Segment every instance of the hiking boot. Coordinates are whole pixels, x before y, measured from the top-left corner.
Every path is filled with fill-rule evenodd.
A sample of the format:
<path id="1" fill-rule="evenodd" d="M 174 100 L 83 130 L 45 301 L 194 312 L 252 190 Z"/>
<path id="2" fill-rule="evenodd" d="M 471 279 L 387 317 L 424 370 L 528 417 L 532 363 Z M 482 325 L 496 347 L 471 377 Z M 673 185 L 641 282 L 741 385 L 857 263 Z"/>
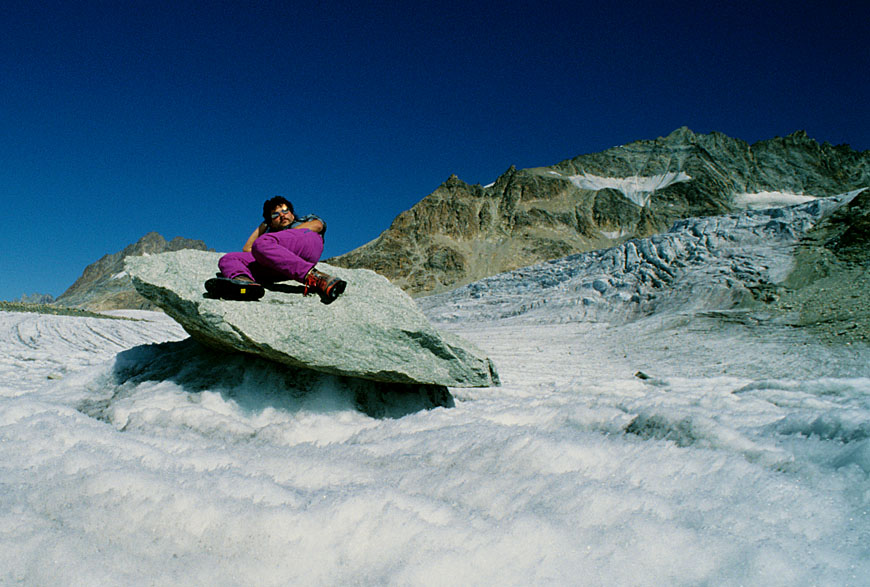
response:
<path id="1" fill-rule="evenodd" d="M 305 277 L 303 284 L 305 287 L 303 294 L 307 296 L 311 290 L 319 294 L 324 298 L 330 300 L 334 300 L 345 290 L 347 283 L 340 279 L 321 272 L 312 268 Z"/>
<path id="2" fill-rule="evenodd" d="M 245 278 L 236 278 L 232 279 L 223 277 L 216 277 L 206 281 L 204 285 L 210 297 L 222 299 L 244 301 L 256 301 L 263 297 L 265 291 L 262 285 Z"/>

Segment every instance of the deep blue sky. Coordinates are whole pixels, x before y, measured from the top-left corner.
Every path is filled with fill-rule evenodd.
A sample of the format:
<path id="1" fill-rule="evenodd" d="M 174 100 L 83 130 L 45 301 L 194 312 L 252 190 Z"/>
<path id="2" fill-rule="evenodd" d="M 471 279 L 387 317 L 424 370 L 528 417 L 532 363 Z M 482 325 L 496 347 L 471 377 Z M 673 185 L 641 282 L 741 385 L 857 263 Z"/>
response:
<path id="1" fill-rule="evenodd" d="M 0 191 L 4 203 L 0 226 L 0 300 L 37 292 L 59 295 L 80 276 L 85 266 L 136 241 L 148 231 L 203 240 L 218 251 L 238 250 L 258 222 L 262 200 L 279 193 L 289 198 L 300 212 L 316 212 L 329 222 L 325 256 L 343 253 L 376 238 L 400 212 L 412 206 L 454 173 L 469 183 L 488 184 L 509 167 L 541 166 L 639 139 L 654 139 L 684 125 L 697 132 L 719 131 L 752 142 L 803 129 L 818 140 L 870 149 L 868 2 L 481 2 L 454 4 L 447 2 L 110 2 L 1 2 L 0 16 Z"/>

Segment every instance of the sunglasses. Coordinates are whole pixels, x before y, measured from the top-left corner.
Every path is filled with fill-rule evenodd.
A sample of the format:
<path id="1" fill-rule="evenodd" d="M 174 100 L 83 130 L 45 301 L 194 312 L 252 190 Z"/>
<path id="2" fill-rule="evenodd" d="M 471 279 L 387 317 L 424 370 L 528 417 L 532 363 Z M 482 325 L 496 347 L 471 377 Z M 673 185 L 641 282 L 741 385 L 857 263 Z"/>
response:
<path id="1" fill-rule="evenodd" d="M 279 216 L 284 215 L 288 215 L 292 213 L 290 209 L 286 209 L 279 210 L 270 214 L 272 219 L 277 219 Z"/>

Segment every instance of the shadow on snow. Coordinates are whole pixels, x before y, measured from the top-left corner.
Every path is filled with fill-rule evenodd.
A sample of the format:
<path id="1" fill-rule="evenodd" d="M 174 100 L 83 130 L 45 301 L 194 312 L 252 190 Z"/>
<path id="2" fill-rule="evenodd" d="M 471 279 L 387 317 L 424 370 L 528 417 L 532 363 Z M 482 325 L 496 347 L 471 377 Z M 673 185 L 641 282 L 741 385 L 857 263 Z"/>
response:
<path id="1" fill-rule="evenodd" d="M 189 338 L 182 341 L 137 346 L 117 355 L 112 374 L 117 390 L 109 403 L 121 396 L 126 396 L 141 383 L 170 381 L 189 393 L 208 391 L 220 393 L 224 399 L 233 402 L 246 412 L 258 413 L 268 408 L 290 411 L 306 410 L 326 412 L 355 409 L 375 418 L 397 418 L 438 407 L 454 407 L 454 399 L 446 387 L 437 385 L 380 382 L 292 367 L 247 354 L 214 350 Z M 89 413 L 93 407 L 81 409 Z"/>

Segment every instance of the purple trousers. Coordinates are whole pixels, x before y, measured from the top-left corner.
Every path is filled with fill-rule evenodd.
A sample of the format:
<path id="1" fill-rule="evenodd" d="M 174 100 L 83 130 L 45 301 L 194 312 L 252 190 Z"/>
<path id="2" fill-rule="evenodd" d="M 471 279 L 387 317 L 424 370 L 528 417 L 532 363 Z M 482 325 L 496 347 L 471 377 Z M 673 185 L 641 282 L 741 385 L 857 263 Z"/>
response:
<path id="1" fill-rule="evenodd" d="M 262 234 L 253 244 L 251 252 L 235 252 L 226 254 L 220 259 L 218 264 L 222 276 L 230 278 L 245 276 L 261 283 L 269 283 L 291 279 L 300 282 L 315 265 L 323 252 L 323 238 L 319 233 L 306 229 L 288 229 L 278 232 Z"/>

